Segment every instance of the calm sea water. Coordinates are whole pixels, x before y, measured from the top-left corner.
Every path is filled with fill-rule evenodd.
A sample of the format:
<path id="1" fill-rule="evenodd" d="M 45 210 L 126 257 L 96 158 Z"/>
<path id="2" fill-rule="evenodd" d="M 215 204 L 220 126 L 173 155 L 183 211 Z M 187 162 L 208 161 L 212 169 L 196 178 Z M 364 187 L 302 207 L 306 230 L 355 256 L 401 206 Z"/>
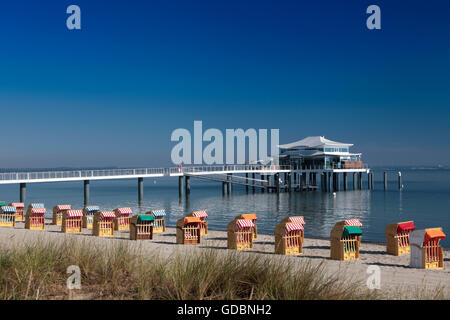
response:
<path id="1" fill-rule="evenodd" d="M 100 206 L 103 211 L 126 206 L 132 207 L 135 213 L 144 212 L 152 209 L 165 208 L 168 214 L 166 218 L 169 226 L 174 226 L 177 219 L 194 210 L 206 209 L 209 215 L 209 229 L 226 230 L 227 223 L 239 214 L 253 212 L 258 215 L 258 227 L 261 233 L 273 233 L 274 227 L 284 217 L 292 215 L 304 215 L 306 223 L 305 236 L 328 238 L 331 229 L 336 222 L 348 218 L 360 218 L 363 225 L 363 241 L 385 242 L 385 226 L 389 223 L 414 220 L 417 228 L 440 227 L 450 236 L 450 170 L 420 170 L 402 169 L 404 190 L 397 190 L 396 171 L 390 172 L 388 190 L 383 191 L 382 170 L 374 171 L 374 190 L 348 191 L 337 192 L 336 197 L 331 194 L 319 191 L 298 193 L 262 193 L 257 189 L 255 193 L 250 190 L 248 194 L 243 186 L 233 186 L 233 193 L 229 196 L 221 196 L 221 183 L 191 179 L 191 196 L 187 199 L 178 197 L 177 178 L 144 179 L 144 201 L 140 207 L 137 201 L 137 180 L 119 180 L 91 181 L 91 204 Z M 53 206 L 59 204 L 71 204 L 73 208 L 83 208 L 83 182 L 66 182 L 62 183 L 27 183 L 27 204 L 31 202 L 43 202 L 50 214 Z M 0 201 L 19 201 L 19 185 L 0 185 Z M 441 242 L 443 246 L 450 247 L 450 240 L 447 238 Z M 349 178 L 349 188 L 353 183 Z M 363 187 L 368 188 L 365 180 Z"/>

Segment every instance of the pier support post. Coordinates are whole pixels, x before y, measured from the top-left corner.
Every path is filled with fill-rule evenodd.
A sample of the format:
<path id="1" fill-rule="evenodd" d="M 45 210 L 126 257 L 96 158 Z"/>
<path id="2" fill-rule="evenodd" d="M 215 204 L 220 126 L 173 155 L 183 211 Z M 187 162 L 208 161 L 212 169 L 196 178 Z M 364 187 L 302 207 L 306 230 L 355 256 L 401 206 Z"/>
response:
<path id="1" fill-rule="evenodd" d="M 347 172 L 344 172 L 343 175 L 343 190 L 346 191 L 347 191 L 347 184 L 348 180 L 347 182 L 348 177 L 347 176 Z"/>
<path id="2" fill-rule="evenodd" d="M 232 190 L 232 186 L 231 181 L 232 177 L 230 176 L 233 174 L 229 173 L 227 175 L 227 194 L 231 194 Z"/>
<path id="3" fill-rule="evenodd" d="M 278 193 L 280 192 L 280 188 L 279 173 L 276 173 L 274 176 L 274 183 L 276 188 L 276 192 Z"/>
<path id="4" fill-rule="evenodd" d="M 328 179 L 328 192 L 331 192 L 332 190 L 332 177 L 331 172 L 326 173 L 328 174 L 327 181 Z"/>
<path id="5" fill-rule="evenodd" d="M 222 195 L 225 195 L 226 191 L 226 182 L 222 182 Z"/>
<path id="6" fill-rule="evenodd" d="M 185 194 L 187 197 L 190 193 L 190 178 L 189 176 L 185 176 Z"/>
<path id="7" fill-rule="evenodd" d="M 359 172 L 358 183 L 358 187 L 361 191 L 362 189 L 362 172 Z"/>
<path id="8" fill-rule="evenodd" d="M 265 176 L 261 174 L 260 176 L 261 182 L 261 191 L 263 194 L 265 189 L 264 187 L 265 181 L 264 183 L 265 179 Z"/>
<path id="9" fill-rule="evenodd" d="M 248 181 L 248 173 L 245 174 L 246 178 L 246 181 L 245 179 L 246 185 L 246 190 L 247 194 L 249 190 Z"/>
<path id="10" fill-rule="evenodd" d="M 321 175 L 321 186 L 322 192 L 326 192 L 327 191 L 326 182 L 326 175 L 327 174 L 323 173 Z"/>
<path id="11" fill-rule="evenodd" d="M 141 203 L 143 199 L 144 190 L 143 189 L 143 179 L 144 178 L 140 177 L 138 179 L 138 202 Z"/>
<path id="12" fill-rule="evenodd" d="M 384 182 L 384 190 L 387 190 L 387 172 L 384 172 L 383 180 Z"/>
<path id="13" fill-rule="evenodd" d="M 371 188 L 373 191 L 374 187 L 373 174 L 373 173 L 374 172 L 370 172 L 371 182 Z"/>
<path id="14" fill-rule="evenodd" d="M 288 191 L 290 192 L 292 191 L 291 186 L 292 188 L 292 178 L 291 173 L 289 173 L 287 174 L 288 178 Z"/>
<path id="15" fill-rule="evenodd" d="M 302 182 L 301 185 L 306 188 L 307 180 L 307 176 L 305 171 L 303 174 L 302 172 L 302 176 L 301 181 Z"/>
<path id="16" fill-rule="evenodd" d="M 356 172 L 354 172 L 353 175 L 353 190 L 356 190 L 357 189 L 356 176 Z"/>
<path id="17" fill-rule="evenodd" d="M 89 205 L 90 199 L 90 180 L 84 180 L 84 206 L 85 206 Z"/>
<path id="18" fill-rule="evenodd" d="M 183 179 L 183 176 L 179 176 L 178 179 L 178 186 L 179 196 L 182 196 Z"/>
<path id="19" fill-rule="evenodd" d="M 294 191 L 295 191 L 297 183 L 297 174 L 298 173 L 294 172 L 293 178 L 294 182 L 293 180 L 294 187 Z"/>
<path id="20" fill-rule="evenodd" d="M 370 180 L 371 176 L 370 178 L 370 173 L 367 173 L 367 178 L 368 186 L 368 190 L 372 189 L 371 188 L 371 178 Z"/>
<path id="21" fill-rule="evenodd" d="M 313 173 L 313 180 L 312 184 L 315 186 L 317 186 L 317 173 Z"/>
<path id="22" fill-rule="evenodd" d="M 25 205 L 26 199 L 26 183 L 20 183 L 20 202 L 24 203 Z"/>
<path id="23" fill-rule="evenodd" d="M 255 173 L 252 173 L 252 191 L 255 192 Z"/>
<path id="24" fill-rule="evenodd" d="M 402 175 L 400 171 L 398 173 L 398 188 L 400 191 L 403 187 L 402 180 Z"/>

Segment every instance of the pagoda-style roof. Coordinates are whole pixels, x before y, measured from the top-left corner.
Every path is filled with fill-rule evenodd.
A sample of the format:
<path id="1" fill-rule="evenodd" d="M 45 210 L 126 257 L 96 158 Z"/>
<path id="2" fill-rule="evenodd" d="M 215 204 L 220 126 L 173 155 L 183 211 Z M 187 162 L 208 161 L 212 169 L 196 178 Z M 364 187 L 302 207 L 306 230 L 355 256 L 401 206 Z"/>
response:
<path id="1" fill-rule="evenodd" d="M 280 150 L 281 149 L 306 148 L 315 148 L 327 146 L 344 147 L 349 147 L 353 146 L 353 144 L 345 143 L 338 142 L 327 139 L 323 136 L 311 136 L 292 143 L 281 145 L 279 145 Z"/>

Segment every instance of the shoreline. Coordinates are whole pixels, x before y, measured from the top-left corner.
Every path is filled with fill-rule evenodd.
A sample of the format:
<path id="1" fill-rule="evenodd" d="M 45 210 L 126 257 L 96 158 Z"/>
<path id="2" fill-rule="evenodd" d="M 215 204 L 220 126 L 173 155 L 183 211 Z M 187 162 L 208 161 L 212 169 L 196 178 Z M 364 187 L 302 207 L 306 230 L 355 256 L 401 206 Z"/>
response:
<path id="1" fill-rule="evenodd" d="M 287 260 L 296 263 L 311 263 L 311 265 L 323 265 L 326 273 L 333 274 L 337 273 L 347 278 L 355 280 L 362 286 L 366 286 L 368 276 L 368 266 L 379 266 L 381 285 L 379 292 L 396 298 L 407 299 L 398 296 L 395 292 L 402 292 L 402 295 L 410 295 L 425 288 L 432 291 L 441 288 L 446 292 L 450 292 L 450 253 L 446 249 L 444 253 L 444 270 L 437 270 L 417 269 L 409 267 L 409 254 L 399 257 L 387 254 L 385 244 L 362 242 L 360 253 L 360 259 L 349 261 L 330 260 L 330 244 L 328 239 L 305 238 L 302 255 L 296 256 L 285 256 L 274 253 L 274 235 L 258 234 L 258 238 L 254 240 L 254 249 L 238 252 L 244 257 L 248 255 L 259 255 L 266 258 Z M 61 233 L 61 227 L 50 224 L 52 220 L 46 219 L 46 225 L 44 231 L 25 230 L 23 222 L 17 222 L 16 228 L 0 228 L 0 242 L 3 247 L 14 246 L 26 243 L 67 239 L 86 241 L 91 245 L 108 247 L 125 241 L 129 247 L 143 249 L 144 254 L 160 254 L 169 258 L 177 254 L 187 254 L 205 249 L 216 250 L 218 254 L 234 251 L 227 249 L 227 232 L 219 230 L 208 230 L 208 235 L 202 237 L 200 245 L 182 245 L 176 244 L 176 229 L 168 226 L 165 233 L 155 234 L 153 240 L 143 241 L 137 241 L 129 240 L 129 232 L 125 231 L 115 232 L 114 236 L 109 238 L 92 236 L 92 229 L 86 229 L 80 234 L 67 234 Z"/>

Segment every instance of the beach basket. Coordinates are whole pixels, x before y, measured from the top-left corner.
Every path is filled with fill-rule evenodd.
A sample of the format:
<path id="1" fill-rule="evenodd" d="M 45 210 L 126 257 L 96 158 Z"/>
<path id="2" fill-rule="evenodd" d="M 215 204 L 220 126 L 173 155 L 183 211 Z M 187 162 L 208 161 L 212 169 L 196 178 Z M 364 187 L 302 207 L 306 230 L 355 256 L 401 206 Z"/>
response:
<path id="1" fill-rule="evenodd" d="M 361 239 L 362 232 L 360 228 L 362 225 L 359 219 L 350 219 L 352 220 L 347 220 L 336 223 L 330 233 L 331 259 L 338 260 L 346 260 L 359 259 L 359 254 Z"/>
<path id="2" fill-rule="evenodd" d="M 256 224 L 257 218 L 256 214 L 252 213 L 248 213 L 250 214 L 242 214 L 236 217 L 235 219 L 241 219 L 250 220 L 252 221 L 254 226 L 252 230 L 253 234 L 253 238 L 256 239 L 257 239 L 257 226 Z"/>
<path id="3" fill-rule="evenodd" d="M 154 217 L 153 228 L 153 233 L 161 233 L 166 231 L 166 220 L 165 222 L 166 211 L 163 209 L 157 209 L 159 210 L 154 210 L 146 212 L 146 214 L 150 214 Z"/>
<path id="4" fill-rule="evenodd" d="M 201 222 L 200 227 L 200 235 L 203 236 L 208 234 L 208 230 L 207 221 L 208 215 L 206 211 L 207 210 L 201 210 L 199 211 L 195 211 L 189 214 L 188 216 L 192 217 L 196 217 L 200 218 Z"/>
<path id="5" fill-rule="evenodd" d="M 275 253 L 285 255 L 299 255 L 303 253 L 304 232 L 304 228 L 305 224 L 303 217 L 287 217 L 282 220 L 275 228 Z"/>
<path id="6" fill-rule="evenodd" d="M 71 209 L 71 205 L 57 205 L 53 207 L 52 224 L 54 225 L 61 226 L 62 224 L 62 220 L 63 212 Z"/>
<path id="7" fill-rule="evenodd" d="M 304 228 L 306 224 L 306 223 L 303 216 L 293 216 L 289 217 L 286 217 L 282 219 L 280 223 L 286 223 L 288 222 L 301 224 L 303 227 L 303 229 L 301 231 L 302 243 L 304 243 Z"/>
<path id="8" fill-rule="evenodd" d="M 199 244 L 201 236 L 200 237 L 201 223 L 201 219 L 197 217 L 185 217 L 178 220 L 176 226 L 176 240 L 177 244 Z"/>
<path id="9" fill-rule="evenodd" d="M 82 223 L 83 211 L 81 210 L 75 210 L 69 209 L 71 210 L 67 210 L 63 211 L 62 220 L 62 226 L 61 231 L 64 233 L 82 233 Z"/>
<path id="10" fill-rule="evenodd" d="M 16 208 L 12 206 L 1 206 L 0 209 L 0 227 L 7 227 L 14 228 L 15 224 L 16 212 Z"/>
<path id="11" fill-rule="evenodd" d="M 116 218 L 114 220 L 114 229 L 117 231 L 129 231 L 130 229 L 130 216 L 132 213 L 132 209 L 128 207 L 124 207 L 126 208 L 118 208 L 114 209 L 114 213 L 116 214 Z"/>
<path id="12" fill-rule="evenodd" d="M 154 216 L 150 214 L 142 214 L 133 216 L 130 220 L 130 240 L 149 240 L 153 239 L 153 230 Z"/>
<path id="13" fill-rule="evenodd" d="M 247 250 L 253 248 L 254 231 L 255 225 L 251 219 L 242 219 L 236 218 L 229 223 L 228 222 L 227 231 L 227 248 L 237 250 Z"/>
<path id="14" fill-rule="evenodd" d="M 9 206 L 11 206 L 15 207 L 16 211 L 15 220 L 16 222 L 20 221 L 24 221 L 25 220 L 24 211 L 24 207 L 25 207 L 24 203 L 14 202 L 12 203 L 10 203 Z"/>
<path id="15" fill-rule="evenodd" d="M 45 219 L 44 217 L 46 213 L 46 210 L 43 203 L 33 203 L 28 206 L 27 211 L 25 217 L 25 229 L 34 230 L 44 230 L 45 226 Z"/>
<path id="16" fill-rule="evenodd" d="M 426 229 L 412 231 L 410 235 L 410 245 L 411 249 L 410 262 L 410 266 L 414 268 L 433 269 L 444 269 L 444 258 L 443 249 L 438 242 L 446 237 L 441 228 L 428 228 Z"/>
<path id="17" fill-rule="evenodd" d="M 387 253 L 397 256 L 399 256 L 410 253 L 410 242 L 409 240 L 410 234 L 415 228 L 413 221 L 409 221 L 405 222 L 402 222 L 390 224 L 386 226 L 386 249 Z"/>
<path id="18" fill-rule="evenodd" d="M 83 214 L 82 221 L 83 225 L 81 226 L 84 228 L 91 229 L 93 228 L 94 214 L 100 211 L 98 206 L 86 206 L 83 210 Z"/>
<path id="19" fill-rule="evenodd" d="M 103 237 L 110 237 L 114 235 L 114 220 L 116 217 L 115 213 L 112 211 L 99 211 L 94 214 L 93 231 L 93 235 Z"/>

